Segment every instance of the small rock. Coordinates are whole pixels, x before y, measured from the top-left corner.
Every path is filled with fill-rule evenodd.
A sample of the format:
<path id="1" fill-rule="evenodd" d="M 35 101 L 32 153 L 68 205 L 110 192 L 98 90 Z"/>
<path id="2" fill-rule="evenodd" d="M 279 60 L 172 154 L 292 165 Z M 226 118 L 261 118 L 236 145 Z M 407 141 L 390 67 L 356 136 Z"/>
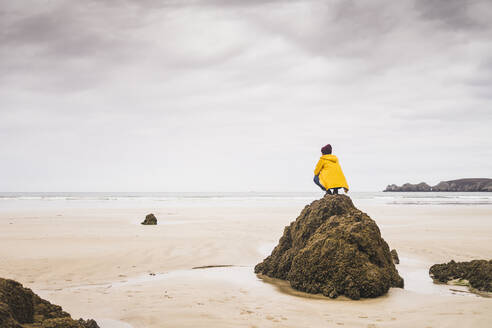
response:
<path id="1" fill-rule="evenodd" d="M 392 249 L 390 252 L 392 259 L 395 264 L 399 264 L 400 263 L 398 255 L 396 249 Z"/>
<path id="2" fill-rule="evenodd" d="M 98 325 L 95 320 L 91 319 L 86 320 L 80 319 L 78 321 L 81 326 L 85 328 L 101 328 Z"/>
<path id="3" fill-rule="evenodd" d="M 151 213 L 146 216 L 144 221 L 140 223 L 143 225 L 157 225 L 157 220 L 154 214 Z"/>

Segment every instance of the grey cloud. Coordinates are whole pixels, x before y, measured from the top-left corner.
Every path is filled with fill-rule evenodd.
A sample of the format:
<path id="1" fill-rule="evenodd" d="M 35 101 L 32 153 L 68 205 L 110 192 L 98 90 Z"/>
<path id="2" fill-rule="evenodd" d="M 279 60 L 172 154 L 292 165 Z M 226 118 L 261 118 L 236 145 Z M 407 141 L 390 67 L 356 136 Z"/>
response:
<path id="1" fill-rule="evenodd" d="M 0 38 L 0 73 L 5 83 L 15 84 L 16 80 L 24 78 L 29 82 L 25 85 L 34 89 L 77 90 L 88 88 L 104 80 L 104 72 L 110 70 L 110 62 L 123 62 L 132 57 L 132 49 L 138 49 L 139 43 L 125 40 L 118 36 L 105 33 L 103 28 L 111 24 L 108 19 L 103 23 L 104 16 L 92 15 L 88 12 L 81 11 L 77 8 L 60 5 L 41 12 L 27 12 L 21 16 L 14 13 L 3 24 L 2 28 L 3 32 Z"/>
<path id="2" fill-rule="evenodd" d="M 259 21 L 268 30 L 284 36 L 297 43 L 314 54 L 321 54 L 335 57 L 339 55 L 353 57 L 370 55 L 372 49 L 378 46 L 378 42 L 397 24 L 396 17 L 392 17 L 386 6 L 380 2 L 372 2 L 336 1 L 334 2 L 325 2 L 316 7 L 304 9 L 308 12 L 317 10 L 313 23 L 305 20 L 301 15 L 303 11 L 299 11 L 298 20 L 291 22 L 280 15 L 271 19 L 267 14 L 263 17 L 257 15 Z"/>
<path id="3" fill-rule="evenodd" d="M 242 0 L 98 0 L 104 2 L 111 3 L 124 2 L 144 7 L 151 8 L 174 7 L 197 6 L 209 6 L 224 7 L 228 8 L 233 7 L 256 7 L 264 5 L 274 4 L 281 3 L 292 3 L 306 1 L 304 0 L 250 0 L 246 1 Z"/>
<path id="4" fill-rule="evenodd" d="M 466 30 L 470 29 L 477 30 L 486 28 L 489 29 L 492 27 L 492 22 L 489 20 L 481 20 L 480 17 L 481 12 L 488 10 L 490 15 L 492 8 L 492 3 L 487 0 L 416 0 L 415 8 L 419 11 L 423 18 L 435 21 L 439 23 L 441 27 L 453 30 Z"/>
<path id="5" fill-rule="evenodd" d="M 144 2 L 138 5 L 116 6 L 122 1 L 93 1 L 88 3 L 70 4 L 61 0 L 50 8 L 39 10 L 27 10 L 21 14 L 14 10 L 2 10 L 3 15 L 9 18 L 2 22 L 2 34 L 0 34 L 0 79 L 4 79 L 5 83 L 14 83 L 18 78 L 32 81 L 32 88 L 50 91 L 76 91 L 94 87 L 105 82 L 114 71 L 123 68 L 127 65 L 131 67 L 145 66 L 148 61 L 154 64 L 154 70 L 159 71 L 164 75 L 172 76 L 178 70 L 191 70 L 220 65 L 237 56 L 242 55 L 245 45 L 239 42 L 214 53 L 208 54 L 197 49 L 187 51 L 172 43 L 179 43 L 179 36 L 167 44 L 155 45 L 152 41 L 143 39 L 139 36 L 149 25 L 165 23 L 177 15 L 172 9 L 163 11 L 158 19 L 150 18 L 153 6 L 144 8 Z M 171 34 L 172 30 L 163 29 L 162 34 Z M 197 30 L 196 40 L 202 31 Z"/>

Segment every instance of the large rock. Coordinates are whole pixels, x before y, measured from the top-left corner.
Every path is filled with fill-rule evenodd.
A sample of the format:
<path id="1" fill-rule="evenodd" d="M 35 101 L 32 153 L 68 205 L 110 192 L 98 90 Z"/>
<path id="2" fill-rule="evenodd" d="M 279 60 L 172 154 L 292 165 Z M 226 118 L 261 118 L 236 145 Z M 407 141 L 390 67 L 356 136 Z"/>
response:
<path id="1" fill-rule="evenodd" d="M 456 262 L 452 259 L 449 263 L 437 264 L 431 266 L 429 273 L 432 278 L 437 281 L 446 283 L 453 280 L 466 280 L 470 286 L 480 291 L 492 292 L 492 260 L 474 260 L 467 262 Z"/>
<path id="2" fill-rule="evenodd" d="M 0 328 L 32 328 L 36 327 L 41 328 L 100 328 L 94 320 L 73 320 L 68 313 L 64 312 L 60 306 L 52 304 L 35 294 L 29 289 L 25 288 L 19 283 L 13 280 L 0 278 Z"/>
<path id="3" fill-rule="evenodd" d="M 154 214 L 151 213 L 146 216 L 144 221 L 140 223 L 143 225 L 157 225 L 157 220 Z"/>
<path id="4" fill-rule="evenodd" d="M 352 299 L 375 297 L 385 294 L 390 287 L 403 287 L 403 280 L 399 275 L 392 260 L 387 243 L 382 239 L 379 228 L 369 216 L 356 208 L 349 197 L 344 195 L 327 195 L 323 198 L 315 201 L 304 208 L 298 218 L 284 229 L 284 233 L 271 255 L 255 266 L 255 272 L 275 278 L 288 280 L 293 288 L 310 293 L 320 293 L 333 298 L 343 294 Z"/>

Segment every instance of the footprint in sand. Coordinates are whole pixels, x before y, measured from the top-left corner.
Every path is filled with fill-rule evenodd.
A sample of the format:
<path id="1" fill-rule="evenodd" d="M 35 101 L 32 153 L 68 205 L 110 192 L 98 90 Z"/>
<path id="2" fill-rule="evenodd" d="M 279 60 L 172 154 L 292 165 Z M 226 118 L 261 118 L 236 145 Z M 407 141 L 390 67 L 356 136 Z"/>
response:
<path id="1" fill-rule="evenodd" d="M 273 322 L 282 322 L 273 316 L 269 315 L 268 315 L 265 317 L 268 321 L 269 320 Z"/>
<path id="2" fill-rule="evenodd" d="M 243 309 L 242 308 L 240 314 L 243 315 L 250 315 L 254 313 L 254 312 L 249 310 Z"/>

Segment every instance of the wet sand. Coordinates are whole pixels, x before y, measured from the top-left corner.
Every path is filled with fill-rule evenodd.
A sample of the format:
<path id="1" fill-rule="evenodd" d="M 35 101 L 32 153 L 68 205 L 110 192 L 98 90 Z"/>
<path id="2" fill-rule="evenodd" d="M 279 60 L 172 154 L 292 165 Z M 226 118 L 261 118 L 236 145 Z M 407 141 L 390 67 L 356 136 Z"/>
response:
<path id="1" fill-rule="evenodd" d="M 284 226 L 296 218 L 300 210 L 299 206 L 270 208 L 234 207 L 123 209 L 57 209 L 0 211 L 0 276 L 15 279 L 54 303 L 59 304 L 75 317 L 97 318 L 103 328 L 198 327 L 451 327 L 489 327 L 492 317 L 492 299 L 477 296 L 466 292 L 466 288 L 433 284 L 426 271 L 432 263 L 490 257 L 492 253 L 492 208 L 488 206 L 357 205 L 376 220 L 389 246 L 398 250 L 402 262 L 397 267 L 406 281 L 407 289 L 393 289 L 381 298 L 352 301 L 343 297 L 333 300 L 294 291 L 285 282 L 256 276 L 253 272 L 254 265 L 264 258 L 281 236 Z M 156 226 L 140 226 L 142 219 L 148 212 L 155 212 L 160 224 Z"/>

